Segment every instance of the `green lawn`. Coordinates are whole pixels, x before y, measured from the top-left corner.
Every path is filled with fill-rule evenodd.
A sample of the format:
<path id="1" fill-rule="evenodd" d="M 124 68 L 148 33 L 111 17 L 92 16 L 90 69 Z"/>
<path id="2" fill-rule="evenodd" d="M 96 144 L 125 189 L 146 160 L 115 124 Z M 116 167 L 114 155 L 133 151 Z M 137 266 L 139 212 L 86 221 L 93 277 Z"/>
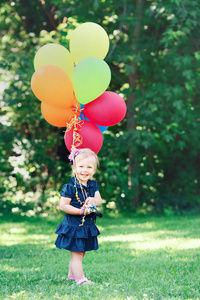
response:
<path id="1" fill-rule="evenodd" d="M 3 217 L 0 222 L 0 234 L 1 238 L 0 255 L 1 260 L 0 273 L 0 299 L 130 299 L 159 299 L 200 299 L 200 216 L 183 217 L 145 217 L 141 218 L 127 217 L 97 219 L 97 225 L 102 233 L 99 239 L 99 250 L 86 253 L 84 261 L 84 267 L 85 275 L 97 284 L 90 286 L 76 286 L 74 282 L 66 280 L 70 255 L 67 251 L 54 248 L 54 243 L 56 236 L 54 232 L 63 217 L 51 218 L 19 218 L 11 219 Z"/>

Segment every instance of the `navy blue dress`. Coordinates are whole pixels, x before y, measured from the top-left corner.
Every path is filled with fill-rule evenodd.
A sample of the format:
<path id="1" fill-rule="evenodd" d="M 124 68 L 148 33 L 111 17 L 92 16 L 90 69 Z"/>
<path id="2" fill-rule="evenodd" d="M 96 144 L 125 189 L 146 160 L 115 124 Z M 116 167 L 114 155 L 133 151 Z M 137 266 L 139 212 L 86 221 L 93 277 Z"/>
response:
<path id="1" fill-rule="evenodd" d="M 74 215 L 66 214 L 64 219 L 61 224 L 60 223 L 55 232 L 58 236 L 55 243 L 57 248 L 61 248 L 76 252 L 83 252 L 98 249 L 98 242 L 97 237 L 100 233 L 94 222 L 96 218 L 95 212 L 85 216 L 85 221 L 83 224 L 82 221 L 83 215 Z M 81 204 L 76 198 L 76 194 L 75 183 L 78 191 L 78 196 L 81 202 L 84 202 L 84 198 L 79 184 L 75 182 L 74 176 L 69 183 L 64 185 L 60 194 L 60 195 L 64 197 L 71 198 L 70 205 L 77 208 L 81 208 L 84 203 Z M 96 191 L 100 190 L 99 189 L 97 182 L 92 180 L 88 180 L 87 186 L 82 185 L 82 186 L 87 194 L 87 197 L 94 197 Z M 82 224 L 82 226 L 78 226 Z"/>

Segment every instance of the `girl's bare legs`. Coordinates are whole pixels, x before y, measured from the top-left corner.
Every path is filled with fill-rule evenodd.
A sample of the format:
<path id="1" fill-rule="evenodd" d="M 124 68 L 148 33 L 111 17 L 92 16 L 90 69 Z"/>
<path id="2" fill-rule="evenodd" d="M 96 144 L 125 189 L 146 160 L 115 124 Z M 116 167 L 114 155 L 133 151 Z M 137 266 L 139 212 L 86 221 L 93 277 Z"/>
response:
<path id="1" fill-rule="evenodd" d="M 73 275 L 71 267 L 71 261 L 70 259 L 69 265 L 69 269 L 68 276 L 72 276 Z"/>
<path id="2" fill-rule="evenodd" d="M 85 252 L 72 252 L 71 250 L 71 259 L 69 263 L 69 274 L 67 275 L 74 275 L 75 279 L 76 278 L 80 277 L 84 275 L 83 272 L 82 262 L 84 255 L 85 257 Z"/>

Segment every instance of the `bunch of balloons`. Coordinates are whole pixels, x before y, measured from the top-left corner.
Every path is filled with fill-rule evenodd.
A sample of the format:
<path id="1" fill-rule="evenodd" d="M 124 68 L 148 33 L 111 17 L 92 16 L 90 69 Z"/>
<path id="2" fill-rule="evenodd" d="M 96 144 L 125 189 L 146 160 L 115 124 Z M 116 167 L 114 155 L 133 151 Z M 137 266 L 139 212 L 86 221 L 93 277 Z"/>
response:
<path id="1" fill-rule="evenodd" d="M 53 43 L 45 45 L 38 50 L 34 59 L 34 65 L 35 71 L 31 80 L 31 85 L 33 93 L 41 102 L 41 111 L 43 116 L 47 122 L 54 126 L 61 127 L 67 127 L 66 132 L 64 137 L 66 146 L 70 152 L 73 147 L 82 148 L 89 148 L 97 153 L 101 149 L 103 142 L 103 138 L 102 134 L 107 128 L 120 122 L 124 117 L 126 113 L 126 105 L 123 99 L 117 94 L 110 91 L 106 91 L 110 83 L 111 77 L 111 71 L 104 59 L 109 49 L 109 39 L 105 30 L 98 24 L 91 22 L 86 22 L 76 28 L 72 33 L 70 40 L 70 51 L 61 45 Z M 77 135 L 81 139 L 77 145 Z"/>

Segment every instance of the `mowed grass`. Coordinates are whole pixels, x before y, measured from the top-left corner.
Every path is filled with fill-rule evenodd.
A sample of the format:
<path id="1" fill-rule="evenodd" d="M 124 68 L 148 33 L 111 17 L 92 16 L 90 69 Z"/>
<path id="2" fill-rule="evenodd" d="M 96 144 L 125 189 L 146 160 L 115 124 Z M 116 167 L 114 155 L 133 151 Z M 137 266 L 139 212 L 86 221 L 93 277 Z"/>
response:
<path id="1" fill-rule="evenodd" d="M 70 255 L 68 251 L 55 248 L 54 244 L 56 237 L 54 233 L 58 224 L 62 221 L 62 217 L 52 218 L 19 218 L 11 219 L 3 217 L 0 222 L 0 235 L 1 239 L 0 254 L 0 299 L 130 299 L 152 299 L 200 299 L 200 216 L 181 217 L 146 217 L 142 218 L 126 217 L 105 217 L 97 220 L 97 225 L 101 232 L 99 239 L 99 250 L 88 252 L 84 259 L 84 270 L 86 277 L 94 281 L 94 285 L 76 286 L 74 282 L 66 280 Z"/>

